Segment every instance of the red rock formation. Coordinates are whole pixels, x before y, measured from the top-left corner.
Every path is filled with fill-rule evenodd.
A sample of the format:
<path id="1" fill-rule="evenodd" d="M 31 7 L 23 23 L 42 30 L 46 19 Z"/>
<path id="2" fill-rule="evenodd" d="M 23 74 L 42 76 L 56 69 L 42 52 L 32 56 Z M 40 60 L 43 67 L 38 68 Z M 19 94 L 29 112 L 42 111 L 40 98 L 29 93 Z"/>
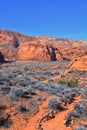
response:
<path id="1" fill-rule="evenodd" d="M 8 61 L 9 60 L 17 60 L 17 54 L 18 48 L 20 45 L 25 43 L 26 42 L 31 41 L 36 38 L 32 36 L 28 36 L 15 32 L 13 32 L 5 30 L 0 30 L 0 51 L 4 57 L 4 59 Z"/>
<path id="2" fill-rule="evenodd" d="M 61 46 L 59 47 L 58 47 L 61 52 L 62 52 L 63 56 L 67 59 L 73 60 L 83 56 L 87 54 L 87 50 L 85 49 L 81 46 L 77 47 L 73 46 L 63 46 L 65 47 Z M 87 49 L 87 46 L 86 47 Z"/>
<path id="3" fill-rule="evenodd" d="M 53 60 L 51 61 L 59 60 L 63 60 L 63 56 L 62 55 L 58 50 L 56 47 L 56 49 L 51 45 L 46 44 L 48 43 L 34 42 L 30 42 L 28 43 L 27 43 L 19 47 L 18 54 L 18 60 L 34 60 L 45 61 L 49 61 Z"/>
<path id="4" fill-rule="evenodd" d="M 87 42 L 79 40 L 80 41 L 69 40 L 65 38 L 57 38 L 45 36 L 36 36 L 38 37 L 32 36 L 26 36 L 26 35 L 15 32 L 8 31 L 4 30 L 0 30 L 0 51 L 4 57 L 4 59 L 8 61 L 9 60 L 18 60 L 16 59 L 23 60 L 39 60 L 43 61 L 56 60 L 61 60 L 66 59 L 71 60 L 75 59 L 79 57 L 81 57 L 87 54 Z"/>
<path id="5" fill-rule="evenodd" d="M 84 70 L 82 71 L 87 70 L 87 55 L 86 55 L 80 58 L 71 65 L 71 68 L 79 70 Z"/>
<path id="6" fill-rule="evenodd" d="M 14 44 L 16 42 L 20 43 L 19 44 L 19 45 L 29 41 L 31 41 L 37 39 L 33 36 L 29 36 L 22 34 L 21 34 L 17 32 L 13 32 L 5 30 L 1 30 L 0 28 L 0 36 L 5 36 L 6 42 L 7 40 L 6 44 L 8 42 L 12 42 Z M 9 41 L 10 38 L 11 41 Z M 1 41 L 1 37 L 0 39 Z M 7 37 L 9 38 L 6 38 Z"/>

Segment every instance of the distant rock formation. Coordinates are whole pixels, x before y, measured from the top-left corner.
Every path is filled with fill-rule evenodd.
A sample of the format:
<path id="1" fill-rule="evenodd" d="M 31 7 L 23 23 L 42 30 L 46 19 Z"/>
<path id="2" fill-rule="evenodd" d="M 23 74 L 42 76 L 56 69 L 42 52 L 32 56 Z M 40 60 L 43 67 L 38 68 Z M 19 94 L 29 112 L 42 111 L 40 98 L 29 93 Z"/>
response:
<path id="1" fill-rule="evenodd" d="M 4 60 L 8 61 L 19 60 L 35 60 L 44 61 L 48 61 L 52 60 L 53 61 L 58 60 L 60 61 L 65 59 L 66 60 L 72 60 L 86 55 L 87 53 L 87 42 L 85 41 L 77 40 L 79 41 L 69 40 L 65 38 L 59 38 L 44 36 L 36 36 L 38 37 L 33 36 L 29 36 L 15 32 L 8 31 L 6 30 L 1 30 L 0 28 L 0 51 L 3 56 L 4 56 Z"/>
<path id="2" fill-rule="evenodd" d="M 34 39 L 37 39 L 35 37 L 31 36 L 29 36 L 15 32 L 13 32 L 5 30 L 0 30 L 0 52 L 4 55 L 4 59 L 7 61 L 12 60 L 17 60 L 17 55 L 18 47 L 26 42 L 31 41 Z"/>
<path id="3" fill-rule="evenodd" d="M 62 55 L 57 48 L 55 48 L 51 45 L 46 44 L 48 43 L 34 42 L 31 42 L 27 43 L 19 47 L 18 54 L 18 60 L 31 60 L 46 61 L 52 61 L 59 60 L 63 60 L 63 56 Z"/>

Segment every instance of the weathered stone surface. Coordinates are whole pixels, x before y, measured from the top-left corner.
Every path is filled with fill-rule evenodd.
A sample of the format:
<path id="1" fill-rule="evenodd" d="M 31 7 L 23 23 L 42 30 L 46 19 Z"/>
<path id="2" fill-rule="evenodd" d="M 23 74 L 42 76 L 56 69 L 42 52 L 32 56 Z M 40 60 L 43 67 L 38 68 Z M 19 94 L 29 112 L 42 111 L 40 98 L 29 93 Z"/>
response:
<path id="1" fill-rule="evenodd" d="M 51 45 L 46 44 L 48 43 L 34 42 L 29 42 L 31 43 L 27 43 L 19 47 L 18 56 L 18 60 L 32 60 L 47 61 L 52 61 L 59 60 L 63 60 L 63 56 L 62 55 L 57 48 L 55 48 Z"/>
<path id="2" fill-rule="evenodd" d="M 84 56 L 80 58 L 71 65 L 71 68 L 79 70 L 87 70 L 87 55 Z"/>
<path id="3" fill-rule="evenodd" d="M 78 59 L 80 57 L 85 56 L 87 53 L 87 42 L 85 41 L 77 40 L 79 41 L 69 40 L 65 38 L 57 38 L 45 36 L 36 36 L 38 37 L 33 36 L 29 36 L 15 32 L 8 31 L 4 30 L 0 30 L 0 51 L 4 57 L 4 58 L 6 61 L 21 60 L 32 60 L 47 61 L 51 60 L 52 61 L 58 60 L 60 61 L 64 59 L 73 61 L 71 60 Z"/>

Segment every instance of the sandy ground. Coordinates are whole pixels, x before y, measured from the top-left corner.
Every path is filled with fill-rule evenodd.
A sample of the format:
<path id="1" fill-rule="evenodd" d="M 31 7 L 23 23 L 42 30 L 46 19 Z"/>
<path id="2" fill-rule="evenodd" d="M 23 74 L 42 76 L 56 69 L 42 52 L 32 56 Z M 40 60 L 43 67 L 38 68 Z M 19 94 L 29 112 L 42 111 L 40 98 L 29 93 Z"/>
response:
<path id="1" fill-rule="evenodd" d="M 42 130 L 72 130 L 72 128 L 70 127 L 66 127 L 64 124 L 64 119 L 68 112 L 72 110 L 73 108 L 73 104 L 74 103 L 70 104 L 69 105 L 65 107 L 65 110 L 57 113 L 55 117 L 55 118 L 52 119 L 44 122 L 42 122 L 41 126 Z M 37 114 L 30 119 L 28 124 L 26 124 L 28 125 L 24 127 L 23 130 L 38 130 L 38 127 L 40 119 L 43 117 L 45 109 L 46 108 L 48 103 L 46 102 L 44 102 L 40 108 L 40 111 L 37 113 L 39 114 Z M 77 97 L 75 100 L 75 102 L 79 102 L 80 98 L 81 97 Z"/>

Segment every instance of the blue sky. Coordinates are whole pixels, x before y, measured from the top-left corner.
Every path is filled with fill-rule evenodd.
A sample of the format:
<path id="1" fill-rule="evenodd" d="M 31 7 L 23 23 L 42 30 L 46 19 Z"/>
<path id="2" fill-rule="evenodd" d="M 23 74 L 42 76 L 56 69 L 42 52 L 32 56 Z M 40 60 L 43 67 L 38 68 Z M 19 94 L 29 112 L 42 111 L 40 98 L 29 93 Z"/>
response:
<path id="1" fill-rule="evenodd" d="M 26 34 L 30 35 L 39 36 L 37 35 L 45 36 L 49 36 L 64 37 L 72 39 L 78 39 L 87 40 L 87 0 L 0 0 L 0 27 L 1 29 L 5 29 L 15 31 Z"/>

